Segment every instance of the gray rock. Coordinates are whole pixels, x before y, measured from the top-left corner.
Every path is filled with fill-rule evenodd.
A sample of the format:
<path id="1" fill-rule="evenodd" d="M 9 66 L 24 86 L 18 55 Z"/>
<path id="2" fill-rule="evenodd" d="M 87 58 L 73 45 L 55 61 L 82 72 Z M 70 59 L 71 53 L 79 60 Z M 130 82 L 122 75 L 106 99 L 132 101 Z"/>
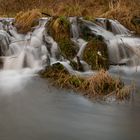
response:
<path id="1" fill-rule="evenodd" d="M 9 48 L 10 41 L 10 37 L 8 33 L 6 31 L 0 30 L 0 56 L 5 56 L 7 51 Z"/>

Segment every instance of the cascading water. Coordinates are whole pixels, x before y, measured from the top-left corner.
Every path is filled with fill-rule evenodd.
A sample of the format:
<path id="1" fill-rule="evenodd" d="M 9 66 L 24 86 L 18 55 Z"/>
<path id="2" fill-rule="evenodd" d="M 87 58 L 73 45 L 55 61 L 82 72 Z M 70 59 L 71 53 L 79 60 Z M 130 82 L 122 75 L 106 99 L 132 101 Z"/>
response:
<path id="1" fill-rule="evenodd" d="M 34 28 L 34 31 L 30 32 L 25 35 L 17 33 L 16 28 L 11 23 L 13 19 L 4 19 L 0 20 L 0 108 L 1 112 L 0 119 L 0 138 L 3 140 L 13 140 L 22 139 L 27 140 L 50 139 L 78 139 L 82 140 L 89 139 L 102 139 L 106 140 L 113 139 L 117 139 L 130 140 L 134 138 L 139 139 L 139 115 L 140 99 L 138 95 L 135 98 L 135 102 L 123 105 L 114 104 L 98 103 L 91 102 L 84 98 L 78 95 L 72 94 L 68 91 L 52 87 L 46 80 L 36 77 L 29 77 L 34 74 L 34 70 L 37 70 L 48 65 L 60 62 L 71 74 L 77 74 L 86 76 L 93 73 L 88 65 L 83 60 L 83 52 L 87 43 L 80 35 L 80 28 L 77 18 L 72 18 L 71 21 L 71 38 L 74 43 L 79 49 L 77 55 L 79 59 L 75 56 L 74 60 L 80 62 L 83 66 L 83 72 L 75 71 L 70 65 L 70 61 L 62 57 L 57 42 L 45 32 L 45 25 L 49 19 L 40 19 L 40 24 Z M 121 33 L 117 35 L 94 23 L 80 19 L 82 23 L 85 26 L 90 29 L 92 36 L 101 36 L 107 44 L 110 57 L 110 64 L 124 64 L 134 66 L 140 65 L 139 59 L 140 49 L 140 38 L 130 35 L 125 35 Z M 5 21 L 9 23 L 5 25 Z"/>
<path id="2" fill-rule="evenodd" d="M 140 39 L 139 37 L 135 37 L 133 33 L 127 29 L 117 21 L 109 20 L 111 19 L 98 18 L 95 23 L 81 19 L 82 23 L 83 21 L 84 26 L 88 27 L 91 31 L 91 34 L 98 36 L 102 36 L 102 37 L 107 45 L 108 46 L 108 50 L 110 62 L 111 65 L 118 65 L 133 66 L 130 68 L 138 67 L 140 64 Z"/>
<path id="3" fill-rule="evenodd" d="M 88 42 L 81 38 L 80 35 L 80 29 L 78 25 L 78 21 L 77 17 L 70 17 L 70 20 L 69 18 L 71 25 L 71 34 L 72 38 L 71 39 L 76 46 L 78 46 L 79 50 L 75 58 L 74 57 L 74 61 L 78 62 L 76 61 L 78 61 L 77 58 L 78 56 L 80 63 L 82 64 L 83 70 L 86 72 L 82 73 L 83 76 L 84 74 L 84 76 L 89 74 L 90 75 L 94 73 L 92 72 L 91 72 L 89 67 L 87 63 L 82 60 L 83 58 L 83 53 L 86 46 Z M 77 73 L 79 73 L 78 71 Z"/>
<path id="4" fill-rule="evenodd" d="M 2 55 L 1 59 L 3 60 L 3 69 L 13 69 L 32 68 L 37 68 L 42 67 L 44 59 L 46 59 L 45 55 L 46 57 L 47 50 L 44 44 L 43 43 L 43 32 L 45 28 L 45 25 L 47 21 L 47 19 L 43 19 L 45 20 L 40 20 L 40 24 L 37 26 L 33 32 L 30 32 L 25 35 L 21 34 L 18 34 L 15 28 L 11 25 L 8 26 L 10 26 L 8 32 L 8 33 L 5 31 L 0 31 L 1 40 L 0 38 L 1 43 L 3 46 L 1 46 L 1 50 L 4 48 L 6 48 L 1 52 L 4 52 L 0 54 Z M 3 43 L 8 42 L 6 45 Z M 5 34 L 3 35 L 2 33 L 4 32 Z M 6 40 L 10 40 L 9 42 Z M 4 45 L 5 47 L 3 47 Z"/>
<path id="5" fill-rule="evenodd" d="M 120 34 L 131 35 L 131 32 L 117 21 L 115 20 L 108 19 L 102 18 L 97 18 L 96 21 L 97 24 L 107 30 L 113 33 L 114 34 Z"/>
<path id="6" fill-rule="evenodd" d="M 0 61 L 0 66 L 3 70 L 14 69 L 19 70 L 25 68 L 35 69 L 39 69 L 46 65 L 50 65 L 56 63 L 61 63 L 71 74 L 80 73 L 82 72 L 75 71 L 70 65 L 69 60 L 64 59 L 60 52 L 57 42 L 53 41 L 55 40 L 45 32 L 46 24 L 49 19 L 47 18 L 41 18 L 38 26 L 34 27 L 33 31 L 26 34 L 19 34 L 16 30 L 12 23 L 15 19 L 0 19 L 0 56 L 1 54 Z M 136 67 L 140 66 L 140 38 L 136 37 L 127 29 L 117 21 L 101 18 L 96 19 L 95 22 L 88 21 L 81 18 L 74 17 L 70 17 L 71 29 L 71 39 L 75 45 L 80 49 L 74 59 L 75 62 L 79 61 L 83 66 L 84 73 L 89 72 L 90 68 L 87 63 L 83 61 L 83 53 L 87 43 L 80 35 L 81 31 L 79 24 L 81 24 L 90 30 L 91 34 L 94 36 L 98 36 L 102 37 L 105 43 L 107 44 L 108 48 L 110 63 L 112 65 L 124 65 Z M 80 21 L 81 23 L 77 22 Z"/>

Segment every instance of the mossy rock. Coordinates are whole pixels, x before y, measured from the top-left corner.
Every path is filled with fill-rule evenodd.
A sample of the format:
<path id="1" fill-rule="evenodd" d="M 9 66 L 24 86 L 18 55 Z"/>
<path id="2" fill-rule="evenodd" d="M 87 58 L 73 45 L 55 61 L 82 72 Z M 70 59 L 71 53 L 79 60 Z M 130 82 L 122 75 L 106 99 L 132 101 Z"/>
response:
<path id="1" fill-rule="evenodd" d="M 62 55 L 69 60 L 74 58 L 76 56 L 77 52 L 77 51 L 73 43 L 70 39 L 62 39 L 64 40 L 60 40 L 58 43 L 60 50 Z"/>
<path id="2" fill-rule="evenodd" d="M 54 17 L 48 22 L 47 27 L 48 34 L 53 37 L 55 41 L 59 42 L 61 40 L 66 38 L 70 38 L 70 23 L 67 17 L 62 16 L 60 17 Z"/>
<path id="3" fill-rule="evenodd" d="M 58 79 L 59 78 L 59 74 L 61 73 L 68 74 L 68 73 L 62 64 L 58 63 L 55 63 L 55 64 L 48 66 L 43 70 L 39 72 L 40 76 L 44 78 Z"/>
<path id="4" fill-rule="evenodd" d="M 51 19 L 47 25 L 47 31 L 49 35 L 53 37 L 53 39 L 57 42 L 59 47 L 62 54 L 65 58 L 70 59 L 74 58 L 76 56 L 77 52 L 76 48 L 73 42 L 71 41 L 70 36 L 70 23 L 67 17 L 55 17 Z"/>
<path id="5" fill-rule="evenodd" d="M 91 67 L 94 70 L 103 69 L 101 68 L 105 69 L 108 69 L 109 67 L 109 63 L 108 54 L 107 45 L 102 41 L 97 38 L 94 38 L 90 40 L 87 45 L 84 51 L 83 58 L 83 60 L 87 62 Z"/>

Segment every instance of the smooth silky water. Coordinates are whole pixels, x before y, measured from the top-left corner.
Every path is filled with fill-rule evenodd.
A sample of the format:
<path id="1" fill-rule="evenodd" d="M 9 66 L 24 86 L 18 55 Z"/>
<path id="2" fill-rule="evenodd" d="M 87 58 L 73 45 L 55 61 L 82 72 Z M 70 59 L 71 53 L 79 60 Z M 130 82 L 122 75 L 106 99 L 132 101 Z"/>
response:
<path id="1" fill-rule="evenodd" d="M 140 140 L 140 88 L 140 82 L 139 78 L 140 76 L 138 56 L 129 51 L 128 47 L 124 50 L 124 54 L 120 56 L 117 42 L 114 49 L 116 50 L 117 54 L 112 63 L 126 63 L 129 61 L 130 66 L 111 66 L 109 70 L 111 74 L 121 76 L 126 84 L 133 82 L 136 82 L 136 91 L 132 96 L 130 101 L 121 103 L 98 101 L 92 101 L 70 90 L 60 89 L 53 86 L 45 79 L 40 78 L 37 73 L 48 61 L 45 59 L 49 59 L 49 63 L 52 64 L 56 62 L 61 62 L 71 74 L 76 73 L 80 75 L 93 74 L 88 68 L 82 73 L 73 70 L 70 66 L 68 61 L 63 59 L 61 56 L 57 57 L 59 53 L 58 52 L 57 44 L 49 35 L 45 36 L 45 39 L 51 48 L 51 53 L 49 53 L 44 44 L 42 38 L 45 23 L 47 22 L 47 19 L 43 19 L 33 33 L 29 33 L 26 35 L 19 35 L 14 28 L 10 24 L 7 28 L 12 34 L 10 47 L 8 48 L 9 37 L 4 33 L 6 39 L 2 39 L 5 47 L 2 51 L 5 56 L 0 57 L 3 64 L 0 74 L 0 140 L 74 140 L 127 140 Z M 103 34 L 108 45 L 111 49 L 111 43 L 113 42 L 110 38 L 112 35 L 114 40 L 120 38 L 110 32 L 104 30 L 105 26 L 99 28 L 97 23 L 97 25 L 88 24 L 88 22 L 83 22 L 89 25 L 93 32 L 95 32 L 94 28 L 96 28 L 96 34 Z M 72 40 L 80 46 L 83 46 L 77 54 L 82 58 L 82 52 L 86 42 L 79 38 L 77 31 L 75 17 L 69 20 L 72 22 L 73 33 Z M 127 32 L 126 28 L 121 28 L 121 34 L 123 31 Z M 98 22 L 103 23 L 103 19 L 98 19 Z M 131 48 L 134 45 L 126 45 Z M 128 58 L 130 54 L 134 58 Z M 116 32 L 118 25 L 119 23 L 117 22 Z M 106 34 L 109 36 L 104 36 L 104 33 Z M 138 40 L 136 44 L 140 44 Z M 125 55 L 127 52 L 129 55 Z M 112 57 L 110 53 L 110 59 Z"/>

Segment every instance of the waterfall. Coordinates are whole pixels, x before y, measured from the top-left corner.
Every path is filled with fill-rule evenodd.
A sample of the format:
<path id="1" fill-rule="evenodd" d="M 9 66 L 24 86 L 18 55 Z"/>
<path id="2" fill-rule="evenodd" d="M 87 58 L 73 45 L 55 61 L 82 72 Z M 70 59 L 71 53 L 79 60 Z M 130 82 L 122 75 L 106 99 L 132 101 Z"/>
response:
<path id="1" fill-rule="evenodd" d="M 118 63 L 118 64 L 120 63 L 132 66 L 136 66 L 140 65 L 140 38 L 134 37 L 119 37 L 121 36 L 117 37 L 113 39 L 108 41 L 108 46 L 110 61 L 113 63 Z"/>
<path id="2" fill-rule="evenodd" d="M 77 21 L 77 17 L 70 17 L 71 29 L 72 38 L 74 39 L 78 39 L 79 37 L 79 30 Z"/>
<path id="3" fill-rule="evenodd" d="M 25 35 L 17 33 L 15 26 L 14 28 L 11 24 L 6 28 L 8 28 L 8 32 L 2 30 L 1 32 L 0 30 L 0 35 L 1 39 L 0 40 L 0 44 L 2 44 L 1 49 L 2 50 L 1 53 L 3 61 L 3 69 L 15 69 L 30 68 L 37 68 L 42 67 L 43 64 L 42 64 L 44 60 L 42 59 L 46 59 L 45 54 L 46 56 L 47 50 L 43 43 L 43 33 L 45 29 L 45 25 L 48 20 L 49 19 L 41 19 L 39 25 L 36 27 L 35 28 L 33 32 L 29 32 Z M 6 19 L 2 19 L 4 20 L 8 22 Z M 11 41 L 8 41 L 9 40 Z"/>
<path id="4" fill-rule="evenodd" d="M 116 34 L 120 34 L 131 35 L 131 32 L 117 21 L 118 20 L 114 20 L 102 18 L 97 18 L 96 21 L 96 23 L 105 29 L 112 32 L 112 33 Z"/>
<path id="5" fill-rule="evenodd" d="M 130 67 L 140 66 L 140 38 L 135 36 L 132 32 L 127 29 L 117 21 L 115 20 L 100 18 L 96 18 L 95 22 L 84 20 L 83 18 L 71 17 L 69 19 L 71 26 L 71 39 L 74 44 L 78 49 L 77 55 L 75 57 L 72 61 L 78 62 L 83 65 L 83 72 L 75 71 L 70 65 L 70 60 L 68 60 L 61 55 L 61 52 L 57 43 L 46 31 L 46 24 L 50 18 L 44 18 L 40 19 L 39 24 L 26 34 L 22 34 L 18 33 L 16 29 L 12 23 L 14 19 L 11 18 L 7 19 L 6 18 L 0 19 L 0 68 L 3 70 L 8 70 L 12 69 L 16 70 L 20 70 L 28 68 L 31 69 L 40 69 L 48 65 L 52 65 L 55 63 L 60 63 L 72 74 L 81 74 L 81 73 L 85 74 L 93 73 L 87 63 L 83 61 L 83 53 L 87 45 L 88 41 L 81 37 L 81 25 L 89 29 L 92 36 L 102 37 L 103 41 L 107 44 L 110 63 L 112 65 L 124 65 Z"/>
<path id="6" fill-rule="evenodd" d="M 115 21 L 108 19 L 101 18 L 97 18 L 95 23 L 81 19 L 81 22 L 82 20 L 84 26 L 88 27 L 91 31 L 91 34 L 98 36 L 102 36 L 104 41 L 107 45 L 108 46 L 108 50 L 110 62 L 111 65 L 119 65 L 134 66 L 132 67 L 136 66 L 136 67 L 140 65 L 140 38 L 135 36 L 132 32 L 127 29 L 117 21 L 115 19 Z M 110 25 L 107 25 L 108 24 Z"/>
<path id="7" fill-rule="evenodd" d="M 78 18 L 76 17 L 70 17 L 71 28 L 71 32 L 72 38 L 71 39 L 74 43 L 79 49 L 79 50 L 75 58 L 74 59 L 75 62 L 77 62 L 77 56 L 79 58 L 80 62 L 83 66 L 84 71 L 89 71 L 90 69 L 87 63 L 82 60 L 83 59 L 83 55 L 84 49 L 85 49 L 88 42 L 81 38 L 80 37 L 80 28 L 78 24 Z"/>

